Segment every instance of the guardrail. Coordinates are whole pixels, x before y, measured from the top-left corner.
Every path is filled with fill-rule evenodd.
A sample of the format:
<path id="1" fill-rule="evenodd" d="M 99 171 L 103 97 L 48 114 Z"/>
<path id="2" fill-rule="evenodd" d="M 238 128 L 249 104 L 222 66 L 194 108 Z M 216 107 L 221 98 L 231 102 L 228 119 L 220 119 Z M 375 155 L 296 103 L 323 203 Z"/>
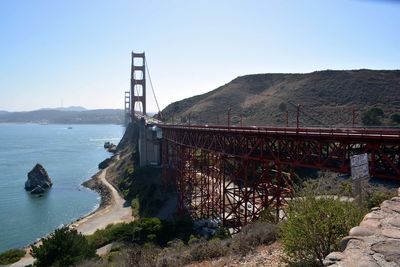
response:
<path id="1" fill-rule="evenodd" d="M 368 137 L 381 138 L 396 139 L 400 140 L 400 129 L 376 128 L 334 128 L 300 127 L 301 128 L 293 127 L 279 127 L 257 126 L 236 126 L 214 125 L 193 125 L 171 124 L 157 124 L 158 127 L 168 129 L 183 129 L 190 130 L 213 131 L 223 131 L 243 133 L 277 134 L 307 136 L 315 136 L 326 137 L 330 136 L 335 137 Z"/>

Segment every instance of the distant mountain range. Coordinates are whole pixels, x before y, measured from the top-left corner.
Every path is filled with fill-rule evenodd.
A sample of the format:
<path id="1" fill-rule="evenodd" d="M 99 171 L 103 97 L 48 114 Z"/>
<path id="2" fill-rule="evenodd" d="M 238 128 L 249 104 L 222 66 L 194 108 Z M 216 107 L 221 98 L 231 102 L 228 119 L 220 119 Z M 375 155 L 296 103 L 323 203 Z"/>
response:
<path id="1" fill-rule="evenodd" d="M 87 109 L 83 107 L 79 106 L 72 106 L 68 107 L 64 107 L 50 108 L 43 108 L 38 110 L 51 110 L 68 111 L 87 111 Z"/>
<path id="2" fill-rule="evenodd" d="M 394 123 L 391 118 L 395 116 L 400 117 L 400 70 L 362 70 L 330 70 L 299 74 L 258 74 L 241 76 L 222 86 L 205 94 L 195 96 L 175 102 L 169 105 L 162 111 L 163 119 L 170 122 L 186 122 L 190 118 L 192 123 L 206 124 L 227 124 L 227 113 L 230 108 L 231 124 L 239 125 L 241 117 L 243 125 L 275 125 L 284 126 L 288 115 L 288 126 L 295 126 L 297 109 L 300 104 L 299 115 L 300 126 L 352 126 L 353 107 L 356 115 L 355 124 L 361 125 L 362 115 L 372 108 L 379 108 L 383 113 L 381 120 L 384 125 L 389 125 Z"/>
<path id="3" fill-rule="evenodd" d="M 82 107 L 69 107 L 65 108 L 45 108 L 33 111 L 19 112 L 14 112 L 0 111 L 0 123 L 44 123 L 77 124 L 120 124 L 124 123 L 124 111 L 121 109 L 104 109 L 88 110 Z"/>

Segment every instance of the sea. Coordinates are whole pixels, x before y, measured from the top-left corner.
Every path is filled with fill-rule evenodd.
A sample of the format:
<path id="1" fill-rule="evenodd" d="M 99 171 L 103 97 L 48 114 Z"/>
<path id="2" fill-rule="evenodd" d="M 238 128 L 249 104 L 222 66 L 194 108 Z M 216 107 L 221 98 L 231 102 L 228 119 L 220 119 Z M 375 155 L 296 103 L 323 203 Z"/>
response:
<path id="1" fill-rule="evenodd" d="M 73 221 L 93 211 L 98 208 L 100 201 L 99 195 L 95 192 L 82 186 L 81 183 L 91 178 L 98 170 L 98 163 L 111 155 L 103 148 L 104 142 L 108 141 L 117 144 L 122 137 L 125 129 L 122 125 L 68 125 L 48 124 L 44 125 L 36 124 L 0 124 L 0 253 L 11 248 L 21 248 L 52 232 L 56 229 Z M 24 184 L 27 179 L 27 174 L 36 164 L 40 162 L 47 171 L 53 183 L 52 187 L 41 197 L 32 195 L 24 189 Z"/>

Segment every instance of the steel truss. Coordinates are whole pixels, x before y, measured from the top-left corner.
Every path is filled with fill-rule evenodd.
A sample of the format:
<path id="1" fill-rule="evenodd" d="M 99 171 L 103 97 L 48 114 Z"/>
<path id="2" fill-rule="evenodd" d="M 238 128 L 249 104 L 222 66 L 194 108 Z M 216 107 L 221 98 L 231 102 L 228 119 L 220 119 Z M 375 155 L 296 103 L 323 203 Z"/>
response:
<path id="1" fill-rule="evenodd" d="M 271 128 L 242 127 L 165 125 L 160 125 L 163 131 L 163 169 L 165 178 L 175 183 L 178 194 L 178 210 L 181 214 L 187 211 L 194 218 L 215 218 L 221 221 L 224 226 L 237 230 L 248 223 L 260 217 L 261 211 L 266 208 L 273 210 L 278 219 L 286 202 L 292 193 L 293 168 L 304 167 L 346 173 L 350 173 L 350 155 L 368 153 L 370 162 L 370 174 L 375 177 L 400 180 L 400 131 L 353 129 Z"/>

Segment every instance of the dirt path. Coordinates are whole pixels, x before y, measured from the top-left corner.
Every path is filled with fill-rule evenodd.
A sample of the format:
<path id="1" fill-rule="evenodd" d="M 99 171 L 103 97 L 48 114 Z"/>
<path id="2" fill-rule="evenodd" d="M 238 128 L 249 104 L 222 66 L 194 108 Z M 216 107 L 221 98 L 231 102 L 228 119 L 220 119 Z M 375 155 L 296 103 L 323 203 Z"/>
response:
<path id="1" fill-rule="evenodd" d="M 70 227 L 75 229 L 79 232 L 85 235 L 89 235 L 93 233 L 98 229 L 104 229 L 108 224 L 122 222 L 129 222 L 133 220 L 132 212 L 130 206 L 124 207 L 125 200 L 121 197 L 117 190 L 108 182 L 106 178 L 107 172 L 108 167 L 99 173 L 97 179 L 103 184 L 110 190 L 111 194 L 110 204 L 81 219 L 70 224 Z M 27 254 L 19 261 L 9 266 L 12 267 L 22 267 L 31 264 L 33 264 L 34 260 L 32 256 L 30 256 L 28 252 L 29 248 L 27 248 Z"/>
<path id="2" fill-rule="evenodd" d="M 70 225 L 75 229 L 79 232 L 85 235 L 89 235 L 94 233 L 97 229 L 101 229 L 105 228 L 109 224 L 114 223 L 125 222 L 129 222 L 133 220 L 132 212 L 129 205 L 124 207 L 125 200 L 120 196 L 118 191 L 106 180 L 106 176 L 107 168 L 100 173 L 98 178 L 104 185 L 108 187 L 111 192 L 111 200 L 109 205 L 82 219 Z"/>

